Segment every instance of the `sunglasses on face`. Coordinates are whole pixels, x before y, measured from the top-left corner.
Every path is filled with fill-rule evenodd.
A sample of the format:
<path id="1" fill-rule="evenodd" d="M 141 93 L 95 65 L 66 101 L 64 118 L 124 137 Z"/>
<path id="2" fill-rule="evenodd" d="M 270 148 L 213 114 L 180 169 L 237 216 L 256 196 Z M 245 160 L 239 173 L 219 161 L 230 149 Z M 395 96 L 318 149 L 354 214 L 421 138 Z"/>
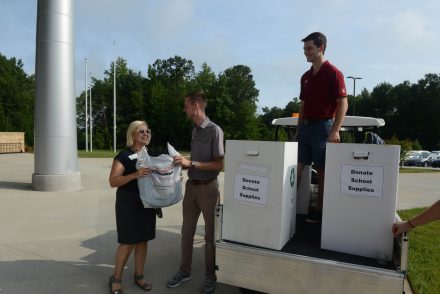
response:
<path id="1" fill-rule="evenodd" d="M 136 131 L 140 134 L 151 134 L 151 130 L 149 129 L 140 129 Z"/>

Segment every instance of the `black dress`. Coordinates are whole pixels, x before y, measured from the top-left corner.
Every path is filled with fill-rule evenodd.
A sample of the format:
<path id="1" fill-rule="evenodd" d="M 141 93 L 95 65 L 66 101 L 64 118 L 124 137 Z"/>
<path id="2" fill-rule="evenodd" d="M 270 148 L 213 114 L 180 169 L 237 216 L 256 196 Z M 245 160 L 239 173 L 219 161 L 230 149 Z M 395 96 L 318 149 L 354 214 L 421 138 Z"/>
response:
<path id="1" fill-rule="evenodd" d="M 134 244 L 154 239 L 155 238 L 156 220 L 156 209 L 144 208 L 144 207 L 140 198 L 137 180 L 137 178 L 118 188 L 116 194 L 116 202 L 115 206 L 118 241 L 121 244 Z M 130 174 L 136 171 L 136 165 L 137 157 L 130 158 L 129 156 L 136 153 L 131 150 L 122 150 L 114 159 L 119 161 L 125 167 L 124 175 Z"/>

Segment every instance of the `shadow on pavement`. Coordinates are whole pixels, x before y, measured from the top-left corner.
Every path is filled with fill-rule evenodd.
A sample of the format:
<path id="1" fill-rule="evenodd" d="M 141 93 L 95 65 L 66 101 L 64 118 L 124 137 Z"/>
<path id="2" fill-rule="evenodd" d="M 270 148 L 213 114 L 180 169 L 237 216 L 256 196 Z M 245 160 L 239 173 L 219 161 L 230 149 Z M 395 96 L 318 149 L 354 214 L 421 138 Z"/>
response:
<path id="1" fill-rule="evenodd" d="M 8 189 L 17 190 L 28 191 L 33 190 L 32 185 L 31 183 L 14 182 L 0 181 L 0 189 Z"/>
<path id="2" fill-rule="evenodd" d="M 76 294 L 81 293 L 108 293 L 107 281 L 113 271 L 114 257 L 117 245 L 116 238 L 116 231 L 110 231 L 104 234 L 82 241 L 80 246 L 94 251 L 77 261 L 35 260 L 0 261 L 0 293 L 10 293 L 14 294 L 29 293 L 37 294 L 50 293 Z M 180 233 L 167 231 L 178 229 L 173 227 L 164 227 L 164 229 L 158 228 L 156 234 L 156 239 L 149 242 L 149 250 L 145 267 L 145 277 L 152 282 L 154 293 L 199 293 L 203 282 L 204 274 L 204 265 L 203 260 L 204 254 L 203 241 L 196 234 L 193 256 L 193 265 L 192 280 L 174 289 L 168 289 L 165 282 L 173 276 L 178 269 L 180 261 Z M 136 287 L 133 282 L 134 262 L 132 254 L 127 263 L 123 279 L 123 286 L 127 293 L 141 293 L 141 290 Z M 61 250 L 56 247 L 56 241 L 54 241 L 54 250 Z M 222 293 L 231 293 L 231 291 L 226 291 Z"/>

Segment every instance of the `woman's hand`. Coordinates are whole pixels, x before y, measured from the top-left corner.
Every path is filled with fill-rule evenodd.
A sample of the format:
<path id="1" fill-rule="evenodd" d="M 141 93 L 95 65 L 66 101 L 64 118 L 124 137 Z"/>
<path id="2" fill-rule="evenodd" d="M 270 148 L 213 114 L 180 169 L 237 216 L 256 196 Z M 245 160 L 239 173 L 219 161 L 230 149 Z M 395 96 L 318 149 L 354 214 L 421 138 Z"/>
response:
<path id="1" fill-rule="evenodd" d="M 398 221 L 399 222 L 394 223 L 392 227 L 392 232 L 394 237 L 396 237 L 403 233 L 408 231 L 410 228 L 410 227 L 407 221 L 402 222 Z"/>
<path id="2" fill-rule="evenodd" d="M 147 176 L 151 173 L 151 169 L 146 167 L 142 167 L 139 169 L 134 173 L 133 173 L 136 179 L 139 179 L 137 178 Z"/>

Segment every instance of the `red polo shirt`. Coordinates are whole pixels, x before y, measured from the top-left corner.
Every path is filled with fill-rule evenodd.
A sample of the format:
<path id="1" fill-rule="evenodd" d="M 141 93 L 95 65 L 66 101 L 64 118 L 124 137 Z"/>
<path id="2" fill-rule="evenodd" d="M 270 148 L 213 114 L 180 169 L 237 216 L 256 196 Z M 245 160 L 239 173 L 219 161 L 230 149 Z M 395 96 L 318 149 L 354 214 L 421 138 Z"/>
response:
<path id="1" fill-rule="evenodd" d="M 333 65 L 329 61 L 325 61 L 315 76 L 313 73 L 313 67 L 308 71 L 304 73 L 301 79 L 301 87 L 300 98 L 304 103 L 302 118 L 305 119 L 326 119 L 335 117 L 336 109 L 337 106 L 336 99 L 347 96 L 343 74 Z"/>

